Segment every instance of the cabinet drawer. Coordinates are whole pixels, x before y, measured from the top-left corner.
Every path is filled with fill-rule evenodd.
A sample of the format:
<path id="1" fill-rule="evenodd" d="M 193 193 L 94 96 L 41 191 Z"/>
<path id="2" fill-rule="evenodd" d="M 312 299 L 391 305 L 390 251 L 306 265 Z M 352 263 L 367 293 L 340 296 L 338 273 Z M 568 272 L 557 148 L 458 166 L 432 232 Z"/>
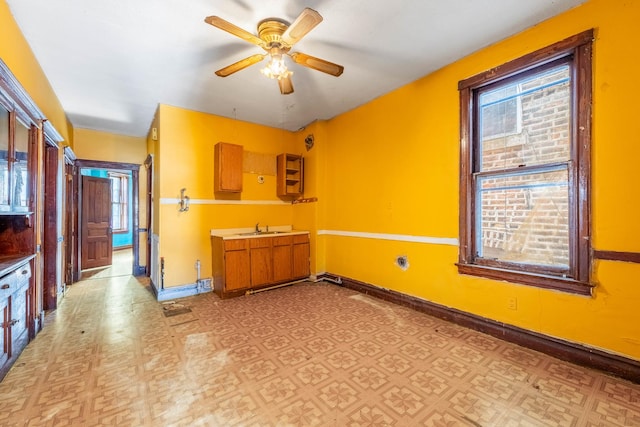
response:
<path id="1" fill-rule="evenodd" d="M 293 241 L 293 236 L 282 236 L 278 237 L 274 237 L 273 240 L 273 246 L 284 246 L 291 245 Z"/>
<path id="2" fill-rule="evenodd" d="M 29 278 L 31 277 L 31 271 L 30 264 L 28 263 L 24 265 L 23 265 L 17 269 L 14 273 L 16 277 L 16 281 L 19 288 L 20 287 L 29 282 Z"/>
<path id="3" fill-rule="evenodd" d="M 248 239 L 250 243 L 249 242 L 251 250 L 252 249 L 257 248 L 261 248 L 270 247 L 272 243 L 272 238 L 268 237 L 258 237 L 260 238 L 256 238 Z"/>
<path id="4" fill-rule="evenodd" d="M 293 237 L 293 243 L 296 244 L 308 243 L 309 241 L 309 235 L 307 234 L 303 234 L 299 235 L 295 235 L 291 237 Z"/>
<path id="5" fill-rule="evenodd" d="M 0 278 L 0 300 L 4 300 L 12 294 L 18 289 L 17 276 L 15 272 L 12 272 Z"/>
<path id="6" fill-rule="evenodd" d="M 224 250 L 227 251 L 239 250 L 243 250 L 247 248 L 247 239 L 237 239 L 233 240 L 224 240 Z"/>
<path id="7" fill-rule="evenodd" d="M 0 299 L 4 299 L 15 292 L 17 290 L 29 284 L 29 279 L 31 275 L 30 263 L 27 263 L 8 274 L 0 278 Z"/>

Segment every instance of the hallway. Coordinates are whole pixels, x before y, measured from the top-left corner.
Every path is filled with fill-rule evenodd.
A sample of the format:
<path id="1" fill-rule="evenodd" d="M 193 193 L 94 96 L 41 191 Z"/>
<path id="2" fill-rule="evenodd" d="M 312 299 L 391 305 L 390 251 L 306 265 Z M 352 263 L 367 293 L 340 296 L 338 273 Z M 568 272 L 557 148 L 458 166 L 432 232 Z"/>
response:
<path id="1" fill-rule="evenodd" d="M 121 275 L 109 278 L 94 277 L 72 285 L 59 309 L 46 317 L 46 327 L 26 349 L 0 386 L 0 425 L 5 426 L 371 426 L 640 426 L 640 386 L 579 367 L 334 285 L 308 283 L 223 301 L 211 293 L 164 304 L 156 302 L 146 283 L 130 276 Z"/>

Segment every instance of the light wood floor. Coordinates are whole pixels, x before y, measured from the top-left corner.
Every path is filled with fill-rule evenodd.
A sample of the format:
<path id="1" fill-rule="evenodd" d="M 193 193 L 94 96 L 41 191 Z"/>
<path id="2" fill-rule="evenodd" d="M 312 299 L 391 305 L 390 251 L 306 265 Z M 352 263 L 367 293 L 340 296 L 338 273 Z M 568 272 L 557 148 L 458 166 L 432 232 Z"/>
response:
<path id="1" fill-rule="evenodd" d="M 640 386 L 571 364 L 330 284 L 303 284 L 224 301 L 211 294 L 187 298 L 168 305 L 156 302 L 146 282 L 124 274 L 106 278 L 94 277 L 72 285 L 58 310 L 46 316 L 46 327 L 28 346 L 0 386 L 0 426 L 15 426 L 469 426 L 640 426 Z"/>

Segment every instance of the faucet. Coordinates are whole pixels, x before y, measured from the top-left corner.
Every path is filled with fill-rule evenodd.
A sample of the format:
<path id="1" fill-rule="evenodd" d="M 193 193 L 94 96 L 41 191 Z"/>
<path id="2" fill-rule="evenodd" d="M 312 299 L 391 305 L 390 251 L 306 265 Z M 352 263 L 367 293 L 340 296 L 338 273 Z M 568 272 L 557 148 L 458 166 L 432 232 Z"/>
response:
<path id="1" fill-rule="evenodd" d="M 255 228 L 255 232 L 258 233 L 260 232 L 259 225 L 259 221 L 257 224 L 256 222 Z"/>

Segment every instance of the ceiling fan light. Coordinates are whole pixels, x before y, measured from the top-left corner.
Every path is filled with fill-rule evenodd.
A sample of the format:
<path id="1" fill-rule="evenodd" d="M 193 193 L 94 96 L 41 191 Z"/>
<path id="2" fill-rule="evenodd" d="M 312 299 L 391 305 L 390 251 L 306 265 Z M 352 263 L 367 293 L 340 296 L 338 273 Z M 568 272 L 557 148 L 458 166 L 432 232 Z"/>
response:
<path id="1" fill-rule="evenodd" d="M 260 70 L 262 74 L 270 78 L 279 80 L 283 78 L 286 78 L 292 74 L 292 72 L 288 70 L 283 57 L 278 54 L 273 54 L 267 66 Z"/>

